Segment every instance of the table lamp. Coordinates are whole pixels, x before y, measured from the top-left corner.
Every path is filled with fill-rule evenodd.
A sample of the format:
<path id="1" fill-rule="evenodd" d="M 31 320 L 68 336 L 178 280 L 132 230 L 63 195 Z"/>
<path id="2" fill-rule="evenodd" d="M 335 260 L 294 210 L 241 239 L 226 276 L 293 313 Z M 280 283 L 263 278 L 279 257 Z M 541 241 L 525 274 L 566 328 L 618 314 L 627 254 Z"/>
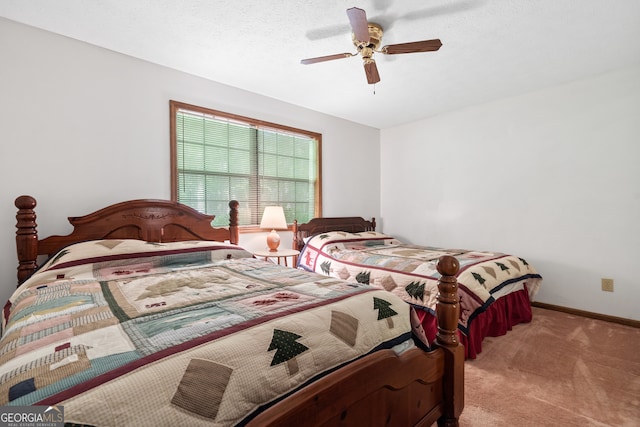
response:
<path id="1" fill-rule="evenodd" d="M 260 224 L 260 228 L 265 229 L 271 229 L 271 231 L 267 237 L 267 245 L 269 248 L 270 252 L 276 252 L 280 243 L 280 237 L 276 231 L 276 229 L 282 230 L 287 229 L 287 224 L 283 209 L 281 206 L 266 206 Z"/>

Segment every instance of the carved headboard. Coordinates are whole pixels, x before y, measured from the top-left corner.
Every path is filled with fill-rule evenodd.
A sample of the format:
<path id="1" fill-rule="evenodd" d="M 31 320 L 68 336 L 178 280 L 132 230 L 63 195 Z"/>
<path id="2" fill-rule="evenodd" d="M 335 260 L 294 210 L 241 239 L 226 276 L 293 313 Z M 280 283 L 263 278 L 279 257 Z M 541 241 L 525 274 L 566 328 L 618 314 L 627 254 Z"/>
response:
<path id="1" fill-rule="evenodd" d="M 211 223 L 215 216 L 203 214 L 188 206 L 168 200 L 143 199 L 127 201 L 111 205 L 90 214 L 78 217 L 68 217 L 69 221 L 74 228 L 72 232 L 65 236 L 50 236 L 42 240 L 38 237 L 35 208 L 37 203 L 34 197 L 24 195 L 17 198 L 14 205 L 18 208 L 17 216 L 16 244 L 19 263 L 18 270 L 18 282 L 21 283 L 37 269 L 37 256 L 42 255 L 51 256 L 64 247 L 74 243 L 92 240 L 107 239 L 135 239 L 153 242 L 168 242 L 196 240 L 228 241 L 233 244 L 237 244 L 239 239 L 238 222 L 238 201 L 229 202 L 230 223 L 228 228 L 213 228 Z"/>
<path id="2" fill-rule="evenodd" d="M 306 237 L 312 236 L 319 233 L 331 231 L 341 231 L 354 233 L 366 231 L 375 231 L 376 226 L 375 217 L 368 221 L 360 217 L 321 217 L 315 218 L 304 224 L 299 224 L 295 220 L 293 226 L 293 249 L 300 250 L 304 247 Z"/>

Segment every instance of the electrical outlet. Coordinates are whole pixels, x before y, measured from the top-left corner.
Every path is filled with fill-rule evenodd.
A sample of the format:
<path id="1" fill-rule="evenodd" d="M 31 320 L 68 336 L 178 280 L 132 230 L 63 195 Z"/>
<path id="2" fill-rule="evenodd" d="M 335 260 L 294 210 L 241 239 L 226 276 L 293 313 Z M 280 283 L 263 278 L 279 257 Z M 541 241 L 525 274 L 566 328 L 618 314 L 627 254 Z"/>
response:
<path id="1" fill-rule="evenodd" d="M 614 283 L 613 279 L 605 278 L 601 278 L 601 283 L 602 291 L 613 292 L 614 290 Z"/>

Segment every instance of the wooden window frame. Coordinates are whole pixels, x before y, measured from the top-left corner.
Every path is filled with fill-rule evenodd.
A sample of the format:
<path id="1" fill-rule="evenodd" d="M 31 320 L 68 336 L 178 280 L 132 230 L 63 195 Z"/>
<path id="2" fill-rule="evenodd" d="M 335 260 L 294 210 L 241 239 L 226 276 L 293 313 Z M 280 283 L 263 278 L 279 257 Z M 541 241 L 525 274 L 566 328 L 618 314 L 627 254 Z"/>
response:
<path id="1" fill-rule="evenodd" d="M 176 116 L 179 109 L 188 110 L 203 114 L 211 115 L 225 118 L 231 120 L 242 122 L 257 128 L 272 129 L 279 131 L 303 135 L 316 140 L 317 142 L 317 148 L 316 165 L 317 175 L 314 187 L 315 194 L 314 207 L 314 217 L 322 217 L 322 134 L 306 130 L 265 121 L 235 114 L 198 106 L 173 100 L 170 100 L 170 173 L 171 201 L 178 201 L 178 178 Z M 240 232 L 264 232 L 264 230 L 260 229 L 258 224 L 240 226 Z M 291 230 L 291 224 L 289 224 L 289 230 Z"/>

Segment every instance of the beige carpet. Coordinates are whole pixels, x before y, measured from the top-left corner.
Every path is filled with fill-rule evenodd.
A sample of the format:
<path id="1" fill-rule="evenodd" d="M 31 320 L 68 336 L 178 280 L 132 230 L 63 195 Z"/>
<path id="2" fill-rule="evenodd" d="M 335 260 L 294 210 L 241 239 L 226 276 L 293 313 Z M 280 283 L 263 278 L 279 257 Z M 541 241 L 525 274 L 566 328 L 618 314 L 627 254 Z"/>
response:
<path id="1" fill-rule="evenodd" d="M 517 326 L 505 336 L 484 339 L 482 352 L 477 359 L 465 362 L 465 408 L 460 419 L 461 427 L 540 426 L 640 426 L 640 329 L 534 307 L 532 323 Z"/>

